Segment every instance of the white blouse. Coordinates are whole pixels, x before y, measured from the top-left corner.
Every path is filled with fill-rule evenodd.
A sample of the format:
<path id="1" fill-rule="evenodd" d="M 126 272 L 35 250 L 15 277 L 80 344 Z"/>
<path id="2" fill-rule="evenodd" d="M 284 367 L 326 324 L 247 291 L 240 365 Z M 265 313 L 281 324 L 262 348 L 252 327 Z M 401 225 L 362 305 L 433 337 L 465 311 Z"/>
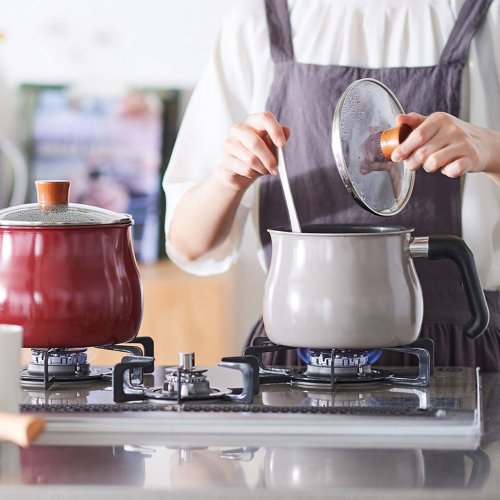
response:
<path id="1" fill-rule="evenodd" d="M 187 189 L 207 178 L 219 165 L 222 146 L 233 123 L 244 120 L 249 114 L 264 111 L 273 77 L 273 72 L 264 0 L 239 0 L 219 31 L 210 60 L 193 94 L 185 115 L 163 183 L 167 201 L 166 230 L 168 256 L 179 266 L 192 274 L 206 275 L 224 272 L 237 260 L 243 227 L 251 212 L 255 229 L 258 229 L 258 187 L 255 182 L 245 194 L 228 238 L 217 248 L 193 262 L 183 261 L 168 239 L 169 227 L 178 202 Z M 464 0 L 288 0 L 295 56 L 301 63 L 349 65 L 374 68 L 435 65 L 438 61 Z M 472 42 L 463 77 L 461 118 L 477 125 L 500 131 L 500 0 L 494 0 L 482 25 Z M 474 253 L 483 288 L 491 290 L 500 290 L 500 187 L 485 174 L 465 174 L 462 195 L 462 229 L 464 239 Z M 260 258 L 263 263 L 262 248 Z"/>

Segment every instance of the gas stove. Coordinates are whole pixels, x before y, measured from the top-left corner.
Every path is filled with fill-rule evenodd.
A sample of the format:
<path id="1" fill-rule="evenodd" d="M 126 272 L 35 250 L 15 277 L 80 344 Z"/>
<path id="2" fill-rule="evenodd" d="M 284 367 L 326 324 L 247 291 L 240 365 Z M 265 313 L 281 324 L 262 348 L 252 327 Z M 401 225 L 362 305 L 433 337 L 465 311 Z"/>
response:
<path id="1" fill-rule="evenodd" d="M 196 365 L 194 353 L 180 353 L 178 366 L 154 366 L 153 345 L 130 351 L 129 346 L 112 346 L 128 353 L 114 368 L 97 367 L 73 368 L 76 373 L 100 373 L 100 377 L 70 380 L 45 370 L 41 383 L 23 387 L 21 411 L 28 413 L 43 413 L 47 420 L 47 431 L 42 440 L 60 439 L 70 435 L 72 441 L 107 443 L 134 442 L 177 440 L 183 444 L 203 441 L 207 444 L 251 444 L 258 438 L 281 445 L 292 438 L 313 446 L 331 445 L 357 448 L 370 446 L 406 448 L 473 449 L 479 445 L 481 430 L 479 374 L 472 368 L 433 368 L 432 344 L 425 342 L 394 349 L 416 356 L 418 367 L 389 369 L 375 366 L 373 352 L 337 350 L 306 352 L 306 367 L 283 367 L 264 363 L 267 353 L 291 348 L 272 344 L 268 339 L 260 339 L 241 356 L 222 358 L 218 366 L 200 367 Z M 81 352 L 66 352 L 68 358 L 82 361 Z M 50 366 L 50 353 L 44 352 L 43 367 Z M 52 353 L 59 366 L 59 353 Z"/>

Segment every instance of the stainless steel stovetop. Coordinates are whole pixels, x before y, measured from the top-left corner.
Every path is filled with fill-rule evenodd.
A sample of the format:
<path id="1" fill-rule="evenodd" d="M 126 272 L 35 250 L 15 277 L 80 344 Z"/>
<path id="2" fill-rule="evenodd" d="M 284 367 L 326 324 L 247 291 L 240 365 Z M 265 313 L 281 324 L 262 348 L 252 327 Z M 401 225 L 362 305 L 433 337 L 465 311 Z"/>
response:
<path id="1" fill-rule="evenodd" d="M 33 388 L 21 389 L 21 411 L 42 413 L 47 421 L 47 429 L 39 444 L 93 444 L 166 443 L 187 446 L 191 443 L 211 445 L 251 445 L 258 440 L 277 446 L 286 445 L 292 437 L 295 444 L 357 448 L 375 447 L 380 448 L 475 449 L 479 445 L 481 434 L 480 389 L 478 371 L 468 368 L 435 368 L 428 387 L 410 387 L 402 385 L 388 385 L 383 382 L 353 385 L 337 385 L 332 393 L 329 388 L 301 388 L 285 382 L 262 384 L 252 403 L 219 400 L 182 402 L 161 400 L 114 402 L 111 380 L 98 380 L 55 384 L 48 390 Z M 212 387 L 237 388 L 242 387 L 242 375 L 237 371 L 211 365 L 206 373 Z M 162 387 L 165 377 L 165 367 L 158 366 L 152 374 L 145 374 L 143 381 L 146 387 Z"/>

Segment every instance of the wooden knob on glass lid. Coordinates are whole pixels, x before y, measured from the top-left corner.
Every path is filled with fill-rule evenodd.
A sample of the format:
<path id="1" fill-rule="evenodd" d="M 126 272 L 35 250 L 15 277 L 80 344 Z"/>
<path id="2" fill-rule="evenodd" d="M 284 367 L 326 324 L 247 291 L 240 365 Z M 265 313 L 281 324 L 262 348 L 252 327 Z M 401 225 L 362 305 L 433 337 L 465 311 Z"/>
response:
<path id="1" fill-rule="evenodd" d="M 68 205 L 69 199 L 70 181 L 66 180 L 50 181 L 45 181 L 35 181 L 38 204 L 41 207 L 49 207 L 55 205 Z"/>
<path id="2" fill-rule="evenodd" d="M 413 130 L 409 125 L 403 124 L 402 126 L 389 129 L 382 131 L 380 135 L 380 149 L 384 157 L 387 161 L 391 161 L 392 154 L 397 147 L 405 141 Z"/>

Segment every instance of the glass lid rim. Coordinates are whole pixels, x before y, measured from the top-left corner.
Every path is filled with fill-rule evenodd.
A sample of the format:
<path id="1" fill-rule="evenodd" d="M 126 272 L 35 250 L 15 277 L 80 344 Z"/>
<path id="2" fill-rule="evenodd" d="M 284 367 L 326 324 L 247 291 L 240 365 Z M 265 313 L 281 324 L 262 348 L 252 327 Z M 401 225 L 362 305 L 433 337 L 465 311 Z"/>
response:
<path id="1" fill-rule="evenodd" d="M 120 213 L 97 207 L 74 203 L 65 204 L 68 208 L 84 209 L 88 213 L 94 212 L 98 214 L 115 215 L 114 219 L 99 221 L 72 221 L 24 220 L 0 219 L 0 226 L 21 226 L 25 227 L 48 226 L 90 226 L 113 225 L 133 223 L 132 215 L 124 213 Z M 37 203 L 29 203 L 5 208 L 0 211 L 0 216 L 5 215 L 7 216 L 18 211 L 26 211 L 34 209 L 41 211 L 44 209 Z"/>
<path id="2" fill-rule="evenodd" d="M 406 191 L 401 193 L 393 207 L 381 210 L 376 209 L 367 204 L 363 197 L 351 180 L 345 160 L 342 148 L 340 133 L 340 119 L 345 101 L 352 89 L 363 83 L 369 82 L 382 88 L 393 101 L 400 113 L 404 115 L 404 109 L 395 95 L 385 84 L 373 78 L 361 78 L 351 83 L 344 91 L 339 99 L 335 108 L 332 127 L 331 144 L 338 172 L 346 189 L 353 197 L 357 203 L 370 212 L 376 215 L 387 217 L 397 214 L 403 210 L 407 204 L 411 196 L 413 190 L 415 179 L 415 172 L 404 169 L 404 177 L 409 179 Z"/>

